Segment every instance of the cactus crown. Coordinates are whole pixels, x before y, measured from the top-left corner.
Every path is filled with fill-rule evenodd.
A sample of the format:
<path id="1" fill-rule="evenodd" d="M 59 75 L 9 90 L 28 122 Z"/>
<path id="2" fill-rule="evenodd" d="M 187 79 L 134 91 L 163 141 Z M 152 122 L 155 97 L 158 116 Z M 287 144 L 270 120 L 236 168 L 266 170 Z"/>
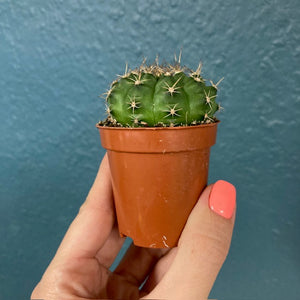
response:
<path id="1" fill-rule="evenodd" d="M 215 114 L 221 107 L 216 101 L 218 85 L 222 79 L 216 84 L 210 81 L 211 85 L 207 86 L 201 75 L 201 62 L 195 71 L 180 65 L 180 59 L 173 64 L 159 64 L 157 58 L 155 64 L 147 65 L 145 61 L 137 68 L 129 71 L 126 65 L 125 74 L 120 76 L 111 84 L 110 88 L 106 94 L 107 119 L 99 123 L 99 125 L 108 126 L 135 127 L 156 127 L 161 126 L 166 127 L 196 125 L 217 122 Z"/>

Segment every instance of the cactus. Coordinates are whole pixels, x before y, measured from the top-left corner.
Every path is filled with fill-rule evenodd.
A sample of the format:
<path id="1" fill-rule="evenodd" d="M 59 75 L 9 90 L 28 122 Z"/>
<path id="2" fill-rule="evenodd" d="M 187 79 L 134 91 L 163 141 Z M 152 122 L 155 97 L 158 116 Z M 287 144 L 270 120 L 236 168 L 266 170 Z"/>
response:
<path id="1" fill-rule="evenodd" d="M 100 125 L 130 127 L 153 127 L 162 126 L 167 127 L 196 125 L 216 122 L 215 113 L 220 109 L 220 105 L 216 103 L 217 91 L 218 85 L 221 80 L 216 84 L 211 81 L 211 85 L 207 86 L 201 75 L 201 62 L 195 71 L 181 66 L 179 61 L 175 60 L 174 64 L 165 65 L 167 64 L 159 65 L 158 60 L 153 64 L 147 66 L 145 60 L 140 67 L 129 71 L 126 65 L 125 74 L 120 76 L 112 83 L 110 88 L 106 94 L 106 102 L 108 118 L 104 122 L 100 122 Z"/>

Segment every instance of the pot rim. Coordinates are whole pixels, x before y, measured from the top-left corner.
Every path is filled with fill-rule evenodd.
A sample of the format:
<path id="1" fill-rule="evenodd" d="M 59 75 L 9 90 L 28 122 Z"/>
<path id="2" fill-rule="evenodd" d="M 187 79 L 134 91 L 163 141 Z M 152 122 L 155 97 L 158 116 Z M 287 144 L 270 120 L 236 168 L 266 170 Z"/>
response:
<path id="1" fill-rule="evenodd" d="M 218 120 L 215 122 L 206 124 L 194 125 L 179 126 L 173 127 L 115 127 L 99 125 L 99 123 L 98 122 L 95 126 L 99 129 L 116 130 L 137 130 L 141 131 L 146 130 L 184 130 L 188 129 L 195 128 L 212 127 L 217 125 L 222 121 Z"/>
<path id="2" fill-rule="evenodd" d="M 148 153 L 161 153 L 182 152 L 193 151 L 205 148 L 209 148 L 215 144 L 217 129 L 219 122 L 193 126 L 171 127 L 157 127 L 139 128 L 123 128 L 99 126 L 98 129 L 100 133 L 101 141 L 103 148 L 114 151 L 121 152 Z"/>

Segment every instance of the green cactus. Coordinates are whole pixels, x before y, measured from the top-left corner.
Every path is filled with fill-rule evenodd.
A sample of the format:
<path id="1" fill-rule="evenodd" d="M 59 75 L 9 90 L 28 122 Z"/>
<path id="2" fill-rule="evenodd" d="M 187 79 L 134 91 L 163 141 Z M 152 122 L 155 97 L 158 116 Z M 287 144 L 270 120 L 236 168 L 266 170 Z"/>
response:
<path id="1" fill-rule="evenodd" d="M 204 80 L 200 74 L 202 65 L 200 63 L 196 71 L 181 66 L 178 61 L 171 65 L 159 65 L 157 60 L 153 65 L 146 65 L 145 60 L 140 67 L 131 71 L 126 69 L 125 73 L 112 83 L 110 88 L 106 95 L 106 100 L 108 119 L 101 125 L 129 127 L 185 126 L 216 122 L 215 113 L 220 109 L 220 105 L 216 103 L 217 91 L 217 87 L 221 80 L 216 85 L 211 82 L 212 86 L 207 86 Z"/>

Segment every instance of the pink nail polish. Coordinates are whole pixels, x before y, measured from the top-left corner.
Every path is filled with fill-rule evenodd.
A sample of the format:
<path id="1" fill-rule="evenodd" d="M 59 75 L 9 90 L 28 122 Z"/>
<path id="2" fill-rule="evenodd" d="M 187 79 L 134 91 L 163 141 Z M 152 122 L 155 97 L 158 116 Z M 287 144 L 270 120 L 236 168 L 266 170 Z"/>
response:
<path id="1" fill-rule="evenodd" d="M 235 208 L 236 202 L 236 190 L 234 186 L 230 183 L 222 180 L 218 180 L 213 186 L 210 193 L 209 200 L 209 205 L 210 209 L 219 215 L 229 220 L 232 216 Z"/>

